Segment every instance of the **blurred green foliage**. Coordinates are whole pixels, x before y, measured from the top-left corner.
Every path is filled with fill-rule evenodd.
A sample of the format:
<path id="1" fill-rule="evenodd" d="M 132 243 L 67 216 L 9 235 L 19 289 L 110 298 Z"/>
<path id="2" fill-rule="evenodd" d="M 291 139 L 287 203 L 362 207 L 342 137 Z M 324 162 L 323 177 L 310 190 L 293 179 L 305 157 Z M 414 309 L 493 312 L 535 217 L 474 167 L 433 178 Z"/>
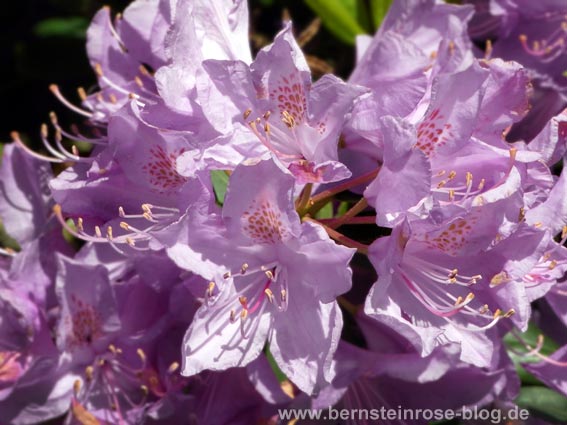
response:
<path id="1" fill-rule="evenodd" d="M 72 16 L 67 18 L 49 18 L 42 21 L 35 25 L 34 29 L 34 33 L 38 36 L 43 38 L 48 37 L 61 37 L 85 39 L 87 29 L 89 22 L 86 18 L 79 16 Z"/>
<path id="2" fill-rule="evenodd" d="M 355 43 L 356 36 L 362 34 L 373 34 L 378 29 L 388 10 L 393 0 L 335 0 L 331 1 L 325 0 L 305 0 L 306 4 L 309 5 L 322 20 L 325 26 L 338 38 L 344 42 L 351 45 Z"/>
<path id="3" fill-rule="evenodd" d="M 20 0 L 3 4 L 2 21 L 0 28 L 0 108 L 0 142 L 10 142 L 9 133 L 15 129 L 33 145 L 39 146 L 38 138 L 40 125 L 48 119 L 48 113 L 53 110 L 58 114 L 62 123 L 80 123 L 82 119 L 69 111 L 56 100 L 48 90 L 49 84 L 56 83 L 71 102 L 80 102 L 75 93 L 77 87 L 82 86 L 88 89 L 96 84 L 96 79 L 87 59 L 85 47 L 85 32 L 92 17 L 101 6 L 108 5 L 116 12 L 122 11 L 131 2 L 127 0 Z M 312 22 L 316 15 L 303 1 L 291 0 L 250 0 L 252 45 L 256 51 L 269 42 L 281 27 L 284 10 L 293 20 L 295 29 L 298 34 Z M 305 52 L 324 60 L 334 72 L 344 78 L 348 76 L 354 64 L 354 51 L 349 45 L 342 42 L 325 28 L 321 28 L 318 33 L 305 47 Z"/>

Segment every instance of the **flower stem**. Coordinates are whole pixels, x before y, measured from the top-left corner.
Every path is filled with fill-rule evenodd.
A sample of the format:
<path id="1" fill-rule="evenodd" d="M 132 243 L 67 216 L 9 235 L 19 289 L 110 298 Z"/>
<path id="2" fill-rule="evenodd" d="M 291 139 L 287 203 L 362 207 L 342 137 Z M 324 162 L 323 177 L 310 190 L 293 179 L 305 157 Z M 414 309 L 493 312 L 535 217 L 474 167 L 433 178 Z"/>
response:
<path id="1" fill-rule="evenodd" d="M 363 211 L 367 208 L 368 204 L 365 198 L 362 198 L 351 208 L 342 216 L 337 218 L 331 223 L 327 224 L 330 228 L 335 229 L 339 227 L 344 224 L 348 223 L 350 219 L 354 218 L 358 214 Z"/>
<path id="2" fill-rule="evenodd" d="M 308 214 L 313 215 L 318 211 L 335 195 L 351 188 L 372 180 L 378 175 L 380 168 L 379 166 L 378 168 L 372 171 L 338 185 L 330 189 L 324 191 L 312 197 L 309 202 L 309 208 L 307 212 Z"/>
<path id="3" fill-rule="evenodd" d="M 355 225 L 359 225 L 374 224 L 376 223 L 376 216 L 361 216 L 359 217 L 352 217 L 347 221 L 341 224 Z M 318 219 L 322 224 L 326 224 L 330 227 L 335 228 L 333 225 L 337 220 L 337 218 L 328 218 L 326 219 Z"/>
<path id="4" fill-rule="evenodd" d="M 296 209 L 300 216 L 304 216 L 309 208 L 310 203 L 309 203 L 312 190 L 312 183 L 307 183 L 304 187 L 299 197 L 296 202 Z"/>
<path id="5" fill-rule="evenodd" d="M 328 235 L 334 240 L 345 246 L 356 249 L 360 253 L 366 255 L 368 254 L 368 245 L 366 245 L 349 238 L 341 233 L 322 223 L 310 217 L 306 216 L 307 217 L 303 217 L 303 221 L 309 221 L 317 224 L 324 228 Z"/>

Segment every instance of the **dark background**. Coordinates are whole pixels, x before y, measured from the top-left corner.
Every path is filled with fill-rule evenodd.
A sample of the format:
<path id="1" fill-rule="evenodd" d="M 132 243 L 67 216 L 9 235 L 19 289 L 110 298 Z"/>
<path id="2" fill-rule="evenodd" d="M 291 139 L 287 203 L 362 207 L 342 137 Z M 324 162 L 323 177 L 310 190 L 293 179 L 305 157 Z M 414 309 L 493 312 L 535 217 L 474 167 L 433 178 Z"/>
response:
<path id="1" fill-rule="evenodd" d="M 89 65 L 85 48 L 85 32 L 89 22 L 98 9 L 108 4 L 115 13 L 122 11 L 130 2 L 125 0 L 17 0 L 2 3 L 0 34 L 0 142 L 10 142 L 10 131 L 18 130 L 27 143 L 37 146 L 40 124 L 48 121 L 48 113 L 53 110 L 57 112 L 62 123 L 67 126 L 82 119 L 69 111 L 54 98 L 48 89 L 49 84 L 56 83 L 64 94 L 73 102 L 80 102 L 75 91 L 80 85 L 87 89 L 97 83 Z M 294 22 L 295 31 L 298 35 L 316 16 L 301 0 L 254 0 L 250 3 L 252 43 L 254 50 L 270 41 L 280 28 L 283 11 L 287 9 Z M 305 47 L 306 53 L 324 60 L 338 76 L 347 77 L 352 68 L 354 57 L 354 48 L 338 40 L 323 27 Z"/>

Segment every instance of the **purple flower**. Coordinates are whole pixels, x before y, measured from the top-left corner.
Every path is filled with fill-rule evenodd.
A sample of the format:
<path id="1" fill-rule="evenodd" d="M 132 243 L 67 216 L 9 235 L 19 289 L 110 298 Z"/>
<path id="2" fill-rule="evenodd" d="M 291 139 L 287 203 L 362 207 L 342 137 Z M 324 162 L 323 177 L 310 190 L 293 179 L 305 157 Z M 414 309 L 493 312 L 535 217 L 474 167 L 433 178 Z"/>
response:
<path id="1" fill-rule="evenodd" d="M 567 346 L 563 346 L 550 356 L 545 358 L 541 361 L 536 363 L 523 363 L 523 367 L 541 381 L 551 388 L 567 396 Z"/>
<path id="2" fill-rule="evenodd" d="M 386 325 L 377 322 L 359 313 L 356 318 L 368 345 L 366 350 L 344 342 L 340 344 L 333 366 L 336 370 L 336 376 L 332 384 L 324 389 L 311 403 L 312 408 L 325 408 L 331 405 L 337 408 L 371 410 L 383 407 L 387 409 L 428 409 L 458 410 L 464 407 L 481 407 L 497 400 L 512 400 L 517 394 L 519 383 L 512 364 L 502 349 L 495 367 L 488 369 L 476 368 L 458 361 L 458 346 L 450 344 L 436 350 L 424 359 L 415 350 L 410 340 L 394 332 Z M 408 418 L 402 423 L 419 424 L 427 423 L 421 418 Z M 369 419 L 361 415 L 356 423 L 374 423 Z M 399 423 L 402 418 L 389 421 L 387 417 L 380 420 L 385 423 Z M 462 385 L 463 381 L 467 381 L 467 385 Z"/>
<path id="3" fill-rule="evenodd" d="M 483 203 L 493 202 L 520 192 L 524 187 L 535 192 L 549 186 L 546 181 L 538 182 L 533 174 L 550 172 L 535 160 L 540 158 L 537 154 L 514 148 L 501 140 L 501 133 L 527 109 L 527 79 L 517 67 L 498 62 L 489 65 L 488 70 L 476 65 L 458 73 L 441 75 L 433 81 L 432 94 L 425 112 L 417 110 L 404 121 L 386 117 L 376 120 L 378 149 L 383 149 L 383 165 L 377 177 L 366 189 L 365 196 L 377 210 L 377 224 L 389 226 L 403 215 L 425 217 L 434 206 L 458 205 L 468 207 L 481 199 Z M 507 102 L 502 101 L 501 90 L 508 87 Z M 414 127 L 408 122 L 416 122 Z"/>
<path id="4" fill-rule="evenodd" d="M 15 144 L 4 145 L 3 151 L 2 164 L 0 168 L 0 214 L 4 226 L 8 233 L 22 245 L 38 237 L 45 231 L 50 213 L 51 199 L 48 183 L 52 176 L 52 172 L 47 164 L 29 156 Z"/>
<path id="5" fill-rule="evenodd" d="M 212 281 L 204 291 L 205 303 L 198 311 L 185 337 L 183 374 L 192 375 L 205 369 L 218 370 L 245 365 L 257 358 L 267 342 L 273 355 L 281 369 L 301 390 L 311 393 L 331 379 L 328 368 L 337 345 L 342 325 L 342 315 L 334 298 L 350 289 L 351 273 L 348 265 L 354 250 L 336 245 L 320 227 L 309 222 L 301 223 L 292 203 L 293 177 L 279 168 L 273 160 L 265 160 L 239 165 L 232 174 L 222 214 L 203 216 L 201 211 L 189 213 L 177 234 L 177 241 L 167 252 L 180 267 L 193 271 Z"/>
<path id="6" fill-rule="evenodd" d="M 504 318 L 511 317 L 515 325 L 522 329 L 526 327 L 530 311 L 524 283 L 520 281 L 537 263 L 547 247 L 546 233 L 522 224 L 506 232 L 507 224 L 517 210 L 508 200 L 473 208 L 470 212 L 454 214 L 444 218 L 441 214 L 432 214 L 438 222 L 431 219 L 402 223 L 395 227 L 391 236 L 377 240 L 370 248 L 370 257 L 379 275 L 378 280 L 367 299 L 365 312 L 372 317 L 393 327 L 403 334 L 414 335 L 416 347 L 424 355 L 428 355 L 435 346 L 453 342 L 461 344 L 461 360 L 481 367 L 491 365 L 498 338 L 494 326 Z"/>
<path id="7" fill-rule="evenodd" d="M 346 115 L 352 107 L 354 99 L 365 91 L 360 88 L 348 85 L 331 75 L 325 75 L 312 86 L 309 68 L 301 51 L 294 39 L 289 25 L 275 37 L 274 44 L 261 50 L 250 66 L 240 61 L 205 61 L 203 65 L 207 74 L 200 79 L 198 87 L 199 97 L 205 115 L 217 131 L 229 137 L 222 142 L 235 155 L 228 160 L 228 165 L 233 167 L 244 158 L 258 157 L 269 151 L 290 170 L 299 183 L 336 181 L 349 177 L 350 173 L 338 160 L 338 140 Z"/>
<path id="8" fill-rule="evenodd" d="M 508 136 L 509 140 L 524 140 L 528 142 L 536 136 L 551 118 L 566 106 L 566 98 L 567 78 L 563 75 L 567 67 L 565 52 L 567 38 L 565 28 L 567 8 L 563 2 L 552 0 L 537 2 L 525 0 L 468 0 L 477 7 L 477 18 L 471 22 L 469 30 L 473 38 L 480 41 L 491 40 L 491 49 L 486 53 L 491 56 L 519 62 L 528 69 L 534 84 L 534 95 L 531 100 L 532 108 L 528 116 L 514 127 Z"/>
<path id="9" fill-rule="evenodd" d="M 176 3 L 173 13 L 174 18 L 163 45 L 169 64 L 156 70 L 155 78 L 160 98 L 157 102 L 148 103 L 141 106 L 140 116 L 157 127 L 190 133 L 204 133 L 213 138 L 215 133 L 203 115 L 197 95 L 197 75 L 202 72 L 202 62 L 207 59 L 230 60 L 241 60 L 247 63 L 251 63 L 251 53 L 249 44 L 248 11 L 247 1 L 209 1 L 201 0 L 195 1 L 181 0 Z"/>

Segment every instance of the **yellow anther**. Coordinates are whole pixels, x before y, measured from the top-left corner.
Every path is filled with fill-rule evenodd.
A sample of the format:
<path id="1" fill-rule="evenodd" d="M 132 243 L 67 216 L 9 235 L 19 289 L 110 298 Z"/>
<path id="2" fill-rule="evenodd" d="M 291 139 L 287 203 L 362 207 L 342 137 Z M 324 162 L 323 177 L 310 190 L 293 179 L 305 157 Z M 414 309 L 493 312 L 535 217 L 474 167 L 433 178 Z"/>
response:
<path id="1" fill-rule="evenodd" d="M 501 272 L 493 276 L 490 282 L 490 285 L 494 287 L 500 285 L 509 281 L 510 280 L 508 274 L 504 271 Z"/>
<path id="2" fill-rule="evenodd" d="M 173 373 L 178 370 L 180 366 L 178 362 L 174 362 L 169 366 L 168 371 L 169 373 Z"/>
<path id="3" fill-rule="evenodd" d="M 94 66 L 95 73 L 96 73 L 98 77 L 102 77 L 103 76 L 103 72 L 102 68 L 100 64 L 96 63 Z"/>
<path id="4" fill-rule="evenodd" d="M 273 303 L 274 298 L 272 290 L 270 288 L 266 288 L 264 291 L 264 292 L 268 299 L 270 303 Z"/>
<path id="5" fill-rule="evenodd" d="M 94 368 L 91 366 L 87 366 L 85 369 L 85 375 L 87 380 L 90 381 L 93 379 L 94 373 Z"/>
<path id="6" fill-rule="evenodd" d="M 147 396 L 149 394 L 149 390 L 147 386 L 145 385 L 141 385 L 140 388 L 144 394 L 144 396 Z"/>
<path id="7" fill-rule="evenodd" d="M 140 348 L 139 347 L 136 351 L 137 354 L 144 363 L 146 362 L 146 356 L 144 350 Z"/>
<path id="8" fill-rule="evenodd" d="M 87 95 L 85 89 L 82 87 L 78 87 L 77 90 L 78 95 L 81 100 L 83 101 L 87 100 Z"/>

